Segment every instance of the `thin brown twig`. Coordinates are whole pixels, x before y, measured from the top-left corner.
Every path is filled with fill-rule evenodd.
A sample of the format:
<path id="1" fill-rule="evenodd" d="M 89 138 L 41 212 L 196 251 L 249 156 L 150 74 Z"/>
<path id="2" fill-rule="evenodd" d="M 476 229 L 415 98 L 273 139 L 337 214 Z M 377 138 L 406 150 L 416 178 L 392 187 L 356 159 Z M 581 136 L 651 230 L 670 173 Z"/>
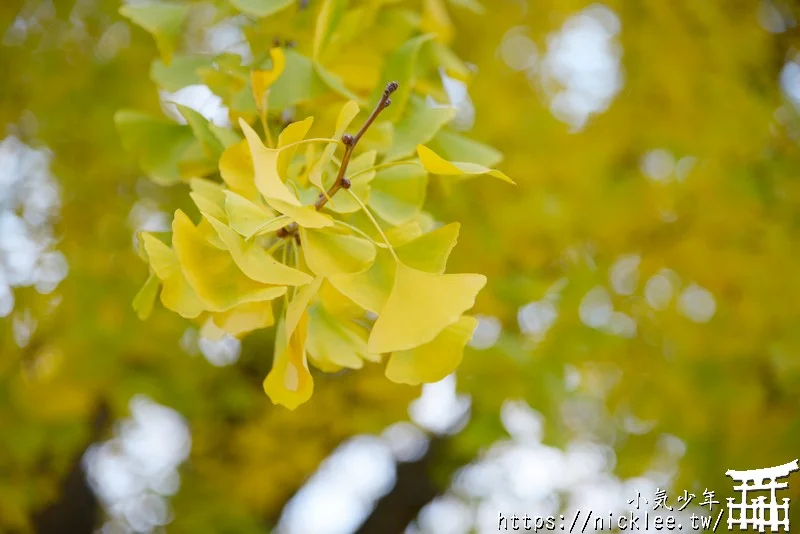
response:
<path id="1" fill-rule="evenodd" d="M 397 90 L 398 86 L 397 82 L 390 82 L 386 87 L 380 100 L 362 126 L 354 136 L 347 134 L 343 135 L 341 140 L 345 146 L 345 150 L 341 162 L 336 178 L 330 188 L 325 192 L 320 194 L 314 205 L 317 211 L 322 210 L 329 200 L 341 189 L 349 189 L 350 183 L 346 176 L 347 169 L 352 155 L 357 145 L 360 140 L 382 111 L 391 105 L 391 94 Z M 278 237 L 284 238 L 296 233 L 298 229 L 298 224 L 294 222 L 276 231 Z"/>

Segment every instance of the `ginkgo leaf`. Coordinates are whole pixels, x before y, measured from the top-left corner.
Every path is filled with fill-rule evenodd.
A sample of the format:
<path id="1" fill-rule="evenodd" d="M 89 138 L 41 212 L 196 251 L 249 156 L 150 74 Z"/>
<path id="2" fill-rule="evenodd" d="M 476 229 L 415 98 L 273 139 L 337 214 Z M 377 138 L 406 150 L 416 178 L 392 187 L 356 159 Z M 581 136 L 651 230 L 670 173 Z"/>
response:
<path id="1" fill-rule="evenodd" d="M 230 189 L 245 198 L 251 201 L 257 199 L 260 195 L 255 184 L 255 172 L 253 166 L 253 160 L 250 151 L 249 145 L 247 140 L 244 140 L 231 146 L 226 149 L 221 156 L 219 163 L 219 169 L 222 178 Z"/>
<path id="2" fill-rule="evenodd" d="M 393 286 L 388 299 L 374 325 L 369 341 L 368 347 L 371 352 L 382 353 L 411 349 L 432 340 L 445 328 L 458 320 L 462 314 L 473 306 L 478 292 L 482 289 L 486 282 L 486 277 L 478 274 L 440 274 L 421 271 L 398 262 Z"/>
<path id="3" fill-rule="evenodd" d="M 488 167 L 493 167 L 500 163 L 503 159 L 503 154 L 496 149 L 490 146 L 479 142 L 457 133 L 451 131 L 446 128 L 439 131 L 435 137 L 427 144 L 429 148 L 441 156 L 451 161 L 467 161 L 479 164 Z"/>
<path id="4" fill-rule="evenodd" d="M 322 277 L 317 277 L 307 284 L 298 289 L 294 296 L 290 301 L 286 309 L 285 322 L 285 336 L 291 336 L 305 313 L 311 301 L 317 294 L 324 280 Z"/>
<path id="5" fill-rule="evenodd" d="M 226 200 L 226 191 L 218 184 L 209 180 L 198 178 L 193 178 L 190 182 L 191 191 L 190 196 L 197 206 L 200 212 L 204 214 L 221 220 L 227 223 L 227 215 L 225 206 Z"/>
<path id="6" fill-rule="evenodd" d="M 393 161 L 410 156 L 414 153 L 418 144 L 424 144 L 431 140 L 443 126 L 455 117 L 455 108 L 448 106 L 433 106 L 418 97 L 411 97 L 403 115 L 394 127 L 393 145 L 386 152 L 384 161 Z"/>
<path id="7" fill-rule="evenodd" d="M 309 308 L 308 313 L 309 320 L 308 329 L 307 350 L 316 362 L 331 362 L 334 366 L 355 369 L 363 368 L 363 359 L 374 359 L 373 355 L 367 356 L 367 329 L 349 321 L 345 322 L 329 313 L 322 306 L 316 305 Z"/>
<path id="8" fill-rule="evenodd" d="M 230 0 L 231 4 L 237 9 L 243 13 L 258 18 L 263 18 L 274 14 L 292 5 L 296 0 Z"/>
<path id="9" fill-rule="evenodd" d="M 274 358 L 272 368 L 263 383 L 264 390 L 274 404 L 279 404 L 293 410 L 310 399 L 313 392 L 313 379 L 308 368 L 305 345 L 307 334 L 308 317 L 304 313 L 293 334 L 287 339 L 282 321 L 278 325 L 275 340 Z"/>
<path id="10" fill-rule="evenodd" d="M 437 35 L 437 39 L 443 43 L 447 44 L 451 42 L 454 34 L 454 27 L 446 8 L 444 0 L 423 0 L 423 10 L 421 22 L 422 29 L 427 32 L 433 32 Z"/>
<path id="11" fill-rule="evenodd" d="M 395 249 L 398 256 L 405 265 L 424 271 L 441 274 L 445 271 L 447 260 L 458 239 L 460 223 L 451 223 L 419 237 Z"/>
<path id="12" fill-rule="evenodd" d="M 463 162 L 450 162 L 442 158 L 430 149 L 422 145 L 417 145 L 417 151 L 420 161 L 427 171 L 433 174 L 454 176 L 455 175 L 488 175 L 502 180 L 512 184 L 515 184 L 510 178 L 500 171 L 483 166 L 475 163 Z"/>
<path id="13" fill-rule="evenodd" d="M 132 305 L 140 320 L 145 320 L 150 316 L 160 287 L 160 282 L 157 276 L 152 272 L 140 290 L 134 298 Z"/>
<path id="14" fill-rule="evenodd" d="M 420 165 L 404 165 L 380 170 L 370 184 L 370 194 L 368 205 L 384 220 L 394 225 L 402 224 L 413 218 L 421 209 L 425 201 L 428 179 L 426 171 Z"/>
<path id="15" fill-rule="evenodd" d="M 272 208 L 285 215 L 302 227 L 311 228 L 321 228 L 333 225 L 333 221 L 330 216 L 316 210 L 314 206 L 306 205 L 298 206 L 290 204 L 278 199 L 266 199 Z"/>
<path id="16" fill-rule="evenodd" d="M 305 259 L 308 266 L 316 275 L 328 277 L 335 274 L 360 272 L 366 270 L 375 259 L 376 251 L 375 246 L 369 241 L 361 237 L 345 234 L 332 229 L 309 229 L 301 228 L 300 233 Z"/>
<path id="17" fill-rule="evenodd" d="M 350 161 L 347 174 L 350 178 L 351 184 L 350 189 L 361 199 L 366 202 L 369 198 L 370 190 L 369 183 L 373 180 L 376 175 L 376 171 L 371 169 L 375 166 L 375 162 L 377 155 L 376 151 L 372 150 L 361 154 Z M 327 208 L 338 213 L 352 213 L 361 209 L 359 204 L 355 201 L 351 195 L 345 194 L 337 194 L 332 197 L 326 205 Z M 324 186 L 329 187 L 327 183 Z"/>
<path id="18" fill-rule="evenodd" d="M 246 333 L 274 325 L 274 319 L 271 301 L 264 301 L 241 304 L 225 312 L 216 313 L 212 315 L 212 321 L 222 331 L 235 337 L 238 337 Z"/>
<path id="19" fill-rule="evenodd" d="M 423 34 L 412 38 L 401 45 L 392 55 L 387 58 L 380 79 L 397 81 L 399 85 L 398 89 L 392 94 L 392 104 L 386 112 L 386 117 L 392 120 L 396 120 L 400 118 L 406 106 L 414 84 L 416 66 L 419 54 L 424 44 L 433 38 L 434 34 Z M 384 88 L 378 87 L 371 100 L 378 100 Z"/>
<path id="20" fill-rule="evenodd" d="M 189 5 L 180 3 L 156 2 L 143 2 L 145 3 L 127 4 L 122 6 L 119 11 L 121 15 L 129 19 L 136 24 L 153 35 L 163 60 L 165 64 L 169 64 L 180 39 L 183 26 L 189 12 Z"/>
<path id="21" fill-rule="evenodd" d="M 122 110 L 115 114 L 114 119 L 124 147 L 137 158 L 140 167 L 155 183 L 166 186 L 181 182 L 179 164 L 189 153 L 192 148 L 199 146 L 189 126 L 178 124 L 135 111 Z"/>
<path id="22" fill-rule="evenodd" d="M 214 228 L 222 241 L 226 246 L 236 264 L 242 271 L 246 275 L 253 280 L 266 284 L 295 286 L 309 283 L 312 279 L 309 275 L 286 265 L 276 260 L 265 251 L 259 244 L 245 240 L 230 228 L 221 222 L 211 217 L 205 216 Z"/>
<path id="23" fill-rule="evenodd" d="M 169 65 L 165 64 L 162 60 L 157 59 L 152 63 L 150 71 L 150 77 L 161 89 L 171 92 L 175 92 L 190 85 L 202 84 L 202 80 L 198 74 L 198 70 L 210 65 L 212 59 L 207 56 L 183 55 L 173 57 Z"/>
<path id="24" fill-rule="evenodd" d="M 388 250 L 377 249 L 375 259 L 370 267 L 364 272 L 332 275 L 327 279 L 338 291 L 366 310 L 378 314 L 384 306 L 390 294 L 395 275 L 396 263 Z"/>
<path id="25" fill-rule="evenodd" d="M 308 178 L 311 183 L 324 192 L 325 188 L 322 182 L 323 174 L 331 159 L 336 149 L 336 144 L 331 143 L 326 146 L 320 158 L 315 164 L 309 174 Z M 360 110 L 357 102 L 350 99 L 342 108 L 338 116 L 333 137 L 335 139 L 340 139 L 349 125 L 358 114 Z"/>
<path id="26" fill-rule="evenodd" d="M 244 120 L 240 119 L 240 126 L 246 137 L 252 157 L 255 174 L 255 185 L 270 205 L 272 200 L 277 199 L 287 204 L 299 207 L 301 203 L 280 178 L 277 165 L 279 150 L 267 148 L 262 142 L 258 135 Z"/>
<path id="27" fill-rule="evenodd" d="M 459 320 L 445 328 L 430 342 L 411 349 L 392 353 L 387 363 L 385 373 L 388 379 L 394 382 L 412 385 L 437 382 L 456 370 L 463 357 L 463 350 L 471 338 L 477 324 L 477 319 L 471 316 L 462 316 Z"/>
<path id="28" fill-rule="evenodd" d="M 251 82 L 253 95 L 257 109 L 263 112 L 266 111 L 267 99 L 267 92 L 283 72 L 286 62 L 283 50 L 279 47 L 274 47 L 270 49 L 270 56 L 272 61 L 272 65 L 271 69 L 265 70 L 251 70 Z"/>
<path id="29" fill-rule="evenodd" d="M 157 238 L 148 233 L 142 233 L 140 237 L 149 259 L 152 270 L 162 283 L 161 302 L 167 308 L 186 318 L 196 318 L 205 308 L 183 273 L 175 251 L 170 248 Z"/>
<path id="30" fill-rule="evenodd" d="M 319 76 L 311 59 L 292 49 L 286 49 L 285 54 L 286 64 L 283 73 L 270 89 L 268 99 L 269 110 L 283 110 L 328 94 L 329 89 L 324 80 Z"/>
<path id="31" fill-rule="evenodd" d="M 346 87 L 344 83 L 340 77 L 323 67 L 319 62 L 315 61 L 313 65 L 317 77 L 331 90 L 340 96 L 349 100 L 354 100 L 360 104 L 363 103 L 363 99 Z"/>
<path id="32" fill-rule="evenodd" d="M 224 149 L 224 146 L 212 129 L 212 125 L 205 117 L 195 110 L 179 104 L 174 104 L 187 123 L 200 143 L 207 158 L 211 160 L 216 164 Z"/>
<path id="33" fill-rule="evenodd" d="M 347 0 L 324 0 L 320 9 L 316 22 L 313 45 L 313 57 L 315 60 L 319 58 L 321 52 L 328 42 L 336 28 L 347 6 Z"/>
<path id="34" fill-rule="evenodd" d="M 288 217 L 277 214 L 269 208 L 255 203 L 231 191 L 225 191 L 225 210 L 229 226 L 245 238 L 249 239 L 256 235 L 260 235 L 275 231 L 287 225 L 290 221 Z"/>
<path id="35" fill-rule="evenodd" d="M 294 122 L 286 126 L 279 135 L 277 147 L 281 150 L 278 157 L 277 167 L 279 176 L 283 177 L 287 176 L 287 170 L 296 153 L 298 146 L 288 146 L 303 140 L 312 126 L 314 118 L 308 116 L 305 120 Z"/>
<path id="36" fill-rule="evenodd" d="M 286 292 L 286 287 L 276 287 L 257 282 L 247 277 L 237 266 L 229 252 L 221 250 L 210 244 L 182 211 L 177 210 L 173 222 L 173 245 L 184 274 L 197 295 L 210 311 L 226 311 L 240 304 L 270 300 L 282 295 Z"/>

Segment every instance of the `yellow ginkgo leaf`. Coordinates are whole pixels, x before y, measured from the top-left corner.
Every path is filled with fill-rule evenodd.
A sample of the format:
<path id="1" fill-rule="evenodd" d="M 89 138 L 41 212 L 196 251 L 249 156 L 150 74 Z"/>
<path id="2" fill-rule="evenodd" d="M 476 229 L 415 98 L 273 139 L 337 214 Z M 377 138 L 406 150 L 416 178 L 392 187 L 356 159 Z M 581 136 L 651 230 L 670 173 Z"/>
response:
<path id="1" fill-rule="evenodd" d="M 219 169 L 222 177 L 229 189 L 252 201 L 258 198 L 259 194 L 255 184 L 255 174 L 253 166 L 253 160 L 250 151 L 249 145 L 247 140 L 244 140 L 232 145 L 225 150 L 222 155 L 219 162 Z"/>
<path id="2" fill-rule="evenodd" d="M 316 277 L 312 282 L 305 285 L 299 289 L 289 303 L 286 310 L 285 327 L 285 336 L 291 336 L 305 313 L 311 301 L 319 291 L 324 279 L 321 277 Z"/>
<path id="3" fill-rule="evenodd" d="M 299 206 L 287 203 L 278 199 L 267 199 L 271 207 L 288 217 L 302 227 L 311 228 L 321 228 L 333 225 L 333 220 L 329 215 L 317 211 L 314 206 L 307 205 Z"/>
<path id="4" fill-rule="evenodd" d="M 329 164 L 336 149 L 337 144 L 331 143 L 326 146 L 321 157 L 315 164 L 311 170 L 308 177 L 310 182 L 321 190 L 325 191 L 323 184 L 323 175 L 326 168 Z M 357 102 L 353 100 L 349 100 L 342 108 L 338 116 L 336 123 L 335 132 L 333 136 L 334 139 L 340 139 L 349 125 L 358 114 L 360 110 Z"/>
<path id="5" fill-rule="evenodd" d="M 145 283 L 135 297 L 132 304 L 140 320 L 145 320 L 150 316 L 160 287 L 160 282 L 157 276 L 153 273 L 151 273 Z"/>
<path id="6" fill-rule="evenodd" d="M 190 196 L 202 214 L 211 216 L 223 221 L 227 222 L 227 216 L 225 208 L 225 204 L 226 198 L 225 191 L 221 185 L 206 179 L 194 178 L 189 181 L 191 190 Z"/>
<path id="7" fill-rule="evenodd" d="M 437 382 L 453 372 L 458 367 L 462 360 L 464 347 L 469 341 L 477 324 L 477 319 L 470 316 L 462 316 L 459 320 L 444 329 L 430 342 L 409 350 L 399 351 L 392 353 L 388 361 L 385 374 L 392 382 L 414 385 Z"/>
<path id="8" fill-rule="evenodd" d="M 328 362 L 339 368 L 361 369 L 364 359 L 374 360 L 374 355 L 368 355 L 367 344 L 367 329 L 349 321 L 345 321 L 329 313 L 322 306 L 316 305 L 309 308 L 308 313 L 309 318 L 307 348 L 308 352 L 316 362 Z"/>
<path id="9" fill-rule="evenodd" d="M 417 145 L 417 151 L 420 161 L 427 171 L 433 174 L 449 176 L 472 175 L 488 175 L 502 180 L 512 184 L 516 183 L 499 170 L 492 169 L 476 163 L 464 162 L 450 162 L 441 157 L 432 150 L 422 145 Z"/>
<path id="10" fill-rule="evenodd" d="M 225 210 L 229 226 L 246 239 L 280 229 L 290 222 L 288 216 L 278 215 L 272 210 L 249 200 L 231 191 L 225 191 Z"/>
<path id="11" fill-rule="evenodd" d="M 335 274 L 360 272 L 366 270 L 376 257 L 376 247 L 369 241 L 361 237 L 345 234 L 333 229 L 322 229 L 318 230 L 301 228 L 300 235 L 306 262 L 309 268 L 317 275 L 327 277 Z"/>
<path id="12" fill-rule="evenodd" d="M 309 371 L 305 346 L 307 331 L 308 316 L 303 314 L 294 332 L 288 340 L 284 330 L 283 322 L 279 322 L 275 338 L 274 360 L 272 368 L 263 383 L 264 390 L 274 404 L 279 404 L 293 410 L 310 399 L 313 392 L 313 379 Z"/>
<path id="13" fill-rule="evenodd" d="M 219 329 L 226 333 L 236 337 L 255 330 L 268 327 L 274 325 L 274 319 L 271 301 L 264 301 L 241 304 L 225 312 L 216 313 L 212 315 L 212 321 Z"/>
<path id="14" fill-rule="evenodd" d="M 312 126 L 314 118 L 308 116 L 305 120 L 294 122 L 286 126 L 279 135 L 278 142 L 278 147 L 280 151 L 277 164 L 279 176 L 286 177 L 288 168 L 294 157 L 298 148 L 297 144 L 293 146 L 288 146 L 303 140 Z"/>
<path id="15" fill-rule="evenodd" d="M 283 182 L 279 176 L 277 163 L 280 150 L 267 148 L 262 142 L 258 135 L 244 120 L 240 118 L 240 124 L 248 143 L 252 157 L 255 174 L 255 183 L 258 190 L 271 206 L 271 200 L 276 199 L 290 205 L 300 207 L 301 203 L 298 199 Z"/>
<path id="16" fill-rule="evenodd" d="M 160 240 L 148 233 L 142 233 L 140 237 L 142 241 L 153 271 L 162 284 L 161 301 L 166 308 L 173 311 L 186 318 L 196 318 L 204 311 L 205 307 L 189 283 L 184 274 L 175 251 L 170 248 Z"/>
<path id="17" fill-rule="evenodd" d="M 482 289 L 486 282 L 486 277 L 478 274 L 439 274 L 426 272 L 415 269 L 398 262 L 392 291 L 373 328 L 368 345 L 370 352 L 383 353 L 410 349 L 431 341 L 445 328 L 458 320 L 462 314 L 473 306 L 478 292 Z"/>
<path id="18" fill-rule="evenodd" d="M 208 310 L 217 312 L 226 311 L 240 304 L 271 300 L 286 293 L 286 287 L 276 287 L 257 282 L 249 278 L 239 269 L 229 253 L 210 244 L 202 234 L 182 211 L 177 210 L 173 222 L 173 245 L 183 272 L 189 283 Z"/>
<path id="19" fill-rule="evenodd" d="M 274 84 L 285 68 L 286 60 L 282 49 L 278 47 L 270 48 L 270 56 L 272 60 L 272 68 L 268 70 L 255 70 L 251 71 L 251 79 L 253 96 L 258 109 L 263 112 L 266 110 L 267 96 L 267 92 L 270 86 Z"/>
<path id="20" fill-rule="evenodd" d="M 253 280 L 266 284 L 295 286 L 309 283 L 313 279 L 309 275 L 275 260 L 266 250 L 257 243 L 246 241 L 229 227 L 214 218 L 205 216 L 229 251 L 234 261 L 244 274 Z"/>

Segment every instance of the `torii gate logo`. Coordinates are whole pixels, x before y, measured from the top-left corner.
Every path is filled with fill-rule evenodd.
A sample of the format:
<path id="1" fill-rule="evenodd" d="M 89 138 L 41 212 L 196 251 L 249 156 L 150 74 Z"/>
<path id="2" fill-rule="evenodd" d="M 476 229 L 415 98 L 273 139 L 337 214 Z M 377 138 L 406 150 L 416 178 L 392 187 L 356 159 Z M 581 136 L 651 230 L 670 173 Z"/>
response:
<path id="1" fill-rule="evenodd" d="M 776 497 L 776 491 L 787 488 L 789 482 L 777 482 L 777 480 L 788 477 L 790 473 L 798 470 L 798 459 L 791 462 L 773 467 L 742 471 L 728 470 L 725 474 L 741 484 L 733 486 L 735 491 L 741 492 L 741 501 L 736 503 L 734 498 L 728 498 L 728 530 L 732 529 L 736 524 L 740 530 L 748 531 L 750 526 L 762 534 L 768 526 L 770 532 L 779 532 L 783 526 L 783 532 L 789 532 L 789 510 L 790 498 L 783 498 L 780 504 Z M 762 493 L 769 492 L 769 499 L 767 503 L 765 495 L 753 496 L 748 503 L 748 492 L 753 493 Z M 734 514 L 739 511 L 738 517 Z"/>

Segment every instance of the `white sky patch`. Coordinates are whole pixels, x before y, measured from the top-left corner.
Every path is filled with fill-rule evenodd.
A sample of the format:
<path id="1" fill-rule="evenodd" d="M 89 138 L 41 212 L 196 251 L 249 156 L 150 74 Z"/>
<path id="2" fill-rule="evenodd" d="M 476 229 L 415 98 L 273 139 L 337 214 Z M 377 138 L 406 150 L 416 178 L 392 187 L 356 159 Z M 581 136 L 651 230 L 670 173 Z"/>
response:
<path id="1" fill-rule="evenodd" d="M 492 316 L 476 315 L 478 322 L 468 346 L 478 350 L 485 350 L 494 346 L 497 342 L 502 332 L 502 325 L 499 319 Z"/>
<path id="2" fill-rule="evenodd" d="M 118 422 L 114 435 L 110 440 L 90 446 L 83 459 L 85 472 L 90 486 L 101 501 L 108 516 L 104 531 L 150 532 L 172 520 L 167 497 L 176 494 L 180 484 L 178 468 L 188 457 L 191 447 L 191 438 L 186 420 L 175 410 L 156 403 L 146 396 L 137 396 L 130 400 L 131 417 Z"/>
<path id="3" fill-rule="evenodd" d="M 539 68 L 540 82 L 550 101 L 550 111 L 559 120 L 571 126 L 573 132 L 583 129 L 592 115 L 605 111 L 623 86 L 624 78 L 621 62 L 622 49 L 616 38 L 621 26 L 618 16 L 607 7 L 595 3 L 567 20 L 559 32 L 547 36 L 547 49 Z"/>
<path id="4" fill-rule="evenodd" d="M 698 323 L 705 323 L 711 320 L 715 314 L 716 308 L 716 301 L 712 293 L 703 287 L 696 284 L 691 284 L 682 291 L 678 299 L 678 308 L 680 313 L 692 321 Z"/>
<path id="5" fill-rule="evenodd" d="M 800 64 L 797 60 L 787 62 L 782 69 L 780 75 L 780 83 L 781 87 L 788 98 L 796 108 L 800 109 Z"/>
<path id="6" fill-rule="evenodd" d="M 34 287 L 41 294 L 51 293 L 68 274 L 68 264 L 62 253 L 55 249 L 56 240 L 53 234 L 53 226 L 61 209 L 61 191 L 58 183 L 50 171 L 51 154 L 48 150 L 32 148 L 12 135 L 0 142 L 0 317 L 7 317 L 15 307 L 14 287 Z"/>
<path id="7" fill-rule="evenodd" d="M 201 84 L 187 86 L 172 93 L 164 90 L 159 91 L 163 111 L 168 116 L 180 124 L 187 124 L 185 120 L 178 110 L 175 104 L 179 104 L 195 110 L 208 120 L 217 126 L 226 128 L 231 126 L 228 109 L 223 103 L 222 99 L 211 91 L 208 86 Z"/>
<path id="8" fill-rule="evenodd" d="M 672 153 L 664 149 L 655 149 L 649 151 L 643 155 L 640 161 L 640 167 L 643 173 L 650 179 L 656 182 L 663 182 L 668 180 L 675 170 L 676 162 Z"/>
<path id="9" fill-rule="evenodd" d="M 377 500 L 388 492 L 395 485 L 396 465 L 390 448 L 382 439 L 371 436 L 356 436 L 343 444 L 327 458 L 305 486 L 299 491 L 285 507 L 276 532 L 280 534 L 348 534 L 355 531 L 373 509 Z"/>
<path id="10" fill-rule="evenodd" d="M 457 432 L 467 422 L 471 404 L 470 396 L 457 394 L 456 389 L 456 376 L 452 374 L 437 382 L 423 385 L 421 396 L 409 405 L 409 413 L 413 421 L 423 428 L 438 434 L 444 434 Z"/>

